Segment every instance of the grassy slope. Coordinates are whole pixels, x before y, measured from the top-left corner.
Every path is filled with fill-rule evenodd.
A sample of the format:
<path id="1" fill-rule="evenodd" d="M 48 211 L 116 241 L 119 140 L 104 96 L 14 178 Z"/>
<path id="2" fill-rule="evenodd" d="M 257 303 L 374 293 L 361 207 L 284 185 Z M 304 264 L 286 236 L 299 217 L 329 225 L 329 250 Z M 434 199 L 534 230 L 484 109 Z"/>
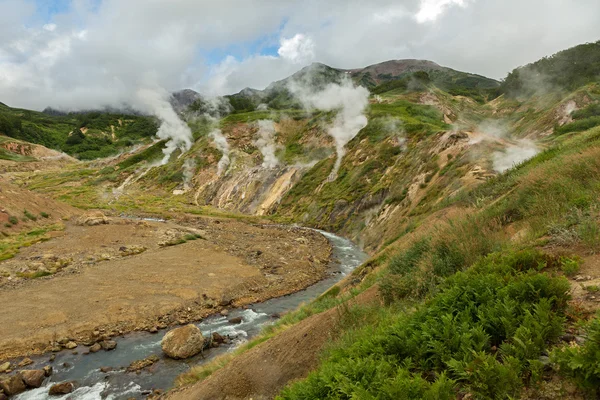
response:
<path id="1" fill-rule="evenodd" d="M 51 115 L 34 111 L 12 108 L 0 104 L 0 134 L 55 149 L 84 160 L 110 156 L 136 143 L 145 142 L 157 132 L 157 124 L 153 118 L 133 115 L 92 112 L 79 114 L 57 115 Z"/>

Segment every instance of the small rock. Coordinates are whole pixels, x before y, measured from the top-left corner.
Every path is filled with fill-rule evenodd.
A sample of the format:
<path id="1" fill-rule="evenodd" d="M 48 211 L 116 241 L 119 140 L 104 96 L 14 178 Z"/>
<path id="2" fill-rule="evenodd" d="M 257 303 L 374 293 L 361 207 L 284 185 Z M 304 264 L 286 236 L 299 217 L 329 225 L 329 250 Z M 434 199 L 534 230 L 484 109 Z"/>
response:
<path id="1" fill-rule="evenodd" d="M 243 318 L 238 316 L 239 317 L 235 317 L 228 320 L 229 323 L 234 324 L 239 324 L 243 322 Z"/>
<path id="2" fill-rule="evenodd" d="M 51 395 L 61 395 L 68 394 L 72 392 L 74 388 L 74 383 L 72 382 L 63 382 L 61 383 L 55 384 L 50 387 L 48 394 Z"/>
<path id="3" fill-rule="evenodd" d="M 0 373 L 5 373 L 7 371 L 11 369 L 11 364 L 10 362 L 7 362 L 0 364 Z"/>
<path id="4" fill-rule="evenodd" d="M 229 312 L 229 311 L 225 309 L 223 310 L 219 313 L 223 316 L 228 316 Z"/>
<path id="5" fill-rule="evenodd" d="M 116 342 L 112 340 L 106 340 L 100 343 L 103 349 L 107 351 L 114 350 L 117 346 L 117 342 Z"/>
<path id="6" fill-rule="evenodd" d="M 570 343 L 571 342 L 575 340 L 575 335 L 569 334 L 564 334 L 561 338 L 562 341 Z"/>
<path id="7" fill-rule="evenodd" d="M 583 345 L 585 343 L 586 339 L 585 337 L 581 336 L 575 336 L 575 342 L 579 345 Z"/>
<path id="8" fill-rule="evenodd" d="M 224 343 L 225 339 L 224 337 L 217 332 L 213 332 L 212 335 L 212 341 L 218 344 Z"/>
<path id="9" fill-rule="evenodd" d="M 20 362 L 18 363 L 18 367 L 22 367 L 27 366 L 33 364 L 33 360 L 32 360 L 29 358 L 25 358 Z"/>
<path id="10" fill-rule="evenodd" d="M 21 393 L 26 390 L 26 387 L 21 376 L 17 374 L 10 377 L 0 380 L 0 387 L 7 396 L 12 396 Z"/>
<path id="11" fill-rule="evenodd" d="M 61 365 L 65 368 L 70 368 L 72 365 L 70 363 L 66 362 L 65 362 Z"/>
<path id="12" fill-rule="evenodd" d="M 151 333 L 158 333 L 158 328 L 159 327 L 155 326 L 149 329 L 150 334 Z"/>
<path id="13" fill-rule="evenodd" d="M 78 351 L 72 351 L 72 353 L 70 354 L 74 355 L 78 355 L 79 354 Z"/>
<path id="14" fill-rule="evenodd" d="M 138 372 L 153 365 L 157 362 L 159 361 L 159 357 L 156 355 L 150 355 L 150 356 L 144 359 L 132 362 L 129 366 L 126 371 L 129 372 Z"/>
<path id="15" fill-rule="evenodd" d="M 101 366 L 100 371 L 104 373 L 108 373 L 112 371 L 114 369 L 111 367 L 102 367 Z"/>
<path id="16" fill-rule="evenodd" d="M 71 350 L 77 347 L 78 345 L 74 341 L 70 341 L 65 344 L 64 345 L 65 348 Z"/>
<path id="17" fill-rule="evenodd" d="M 46 377 L 44 370 L 24 370 L 20 372 L 21 376 L 24 383 L 29 387 L 34 388 L 38 388 L 42 386 L 43 382 Z"/>
<path id="18" fill-rule="evenodd" d="M 46 377 L 48 377 L 52 375 L 53 371 L 53 367 L 51 366 L 47 366 L 43 367 L 43 369 L 44 372 Z"/>
<path id="19" fill-rule="evenodd" d="M 57 355 L 53 354 L 49 357 L 49 362 L 53 362 L 55 360 L 56 356 Z"/>
<path id="20" fill-rule="evenodd" d="M 90 347 L 89 350 L 90 353 L 95 353 L 101 350 L 102 348 L 102 346 L 98 343 L 96 343 Z"/>

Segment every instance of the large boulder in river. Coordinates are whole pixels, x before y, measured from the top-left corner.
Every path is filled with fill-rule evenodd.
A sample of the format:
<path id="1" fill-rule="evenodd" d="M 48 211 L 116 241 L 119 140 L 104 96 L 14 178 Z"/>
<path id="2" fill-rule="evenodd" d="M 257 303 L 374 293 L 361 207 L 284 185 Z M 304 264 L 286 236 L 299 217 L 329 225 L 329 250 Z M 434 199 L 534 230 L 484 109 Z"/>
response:
<path id="1" fill-rule="evenodd" d="M 26 389 L 25 383 L 23 381 L 21 375 L 17 374 L 0 380 L 0 387 L 7 396 L 12 396 L 24 392 Z"/>
<path id="2" fill-rule="evenodd" d="M 20 373 L 24 383 L 29 387 L 33 388 L 37 388 L 41 387 L 46 375 L 44 370 L 24 370 L 19 372 Z"/>
<path id="3" fill-rule="evenodd" d="M 201 352 L 204 345 L 204 339 L 200 329 L 196 326 L 190 323 L 189 325 L 173 329 L 164 336 L 161 342 L 161 346 L 163 351 L 168 357 L 176 359 L 183 359 L 191 357 Z"/>

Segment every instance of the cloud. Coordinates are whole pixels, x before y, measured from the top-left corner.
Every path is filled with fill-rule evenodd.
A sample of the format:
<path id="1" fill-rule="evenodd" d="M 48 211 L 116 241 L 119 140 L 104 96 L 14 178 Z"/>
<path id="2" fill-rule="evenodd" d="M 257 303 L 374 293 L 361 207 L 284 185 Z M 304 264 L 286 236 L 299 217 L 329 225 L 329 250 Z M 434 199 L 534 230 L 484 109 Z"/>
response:
<path id="1" fill-rule="evenodd" d="M 421 0 L 420 8 L 418 12 L 415 17 L 418 22 L 422 23 L 430 21 L 435 21 L 444 11 L 448 6 L 456 5 L 464 7 L 465 5 L 465 0 Z"/>
<path id="2" fill-rule="evenodd" d="M 335 67 L 355 68 L 391 59 L 411 58 L 428 59 L 456 69 L 502 79 L 510 69 L 568 47 L 600 38 L 597 17 L 600 13 L 600 2 L 593 0 L 566 2 L 562 0 L 506 0 L 501 2 L 490 0 L 343 0 L 322 1 L 318 0 L 262 0 L 203 2 L 192 0 L 73 0 L 69 9 L 49 17 L 36 13 L 36 1 L 0 0 L 0 101 L 15 106 L 38 109 L 48 106 L 67 108 L 87 108 L 136 102 L 136 91 L 150 75 L 154 84 L 169 91 L 190 87 L 214 94 L 227 94 L 249 87 L 263 88 L 274 80 L 284 78 L 312 61 L 319 61 Z M 204 58 L 202 54 L 221 54 L 218 58 Z M 265 43 L 262 48 L 254 47 L 256 42 Z M 233 52 L 232 48 L 244 48 L 243 52 Z M 261 55 L 261 48 L 270 49 Z"/>
<path id="3" fill-rule="evenodd" d="M 304 34 L 299 33 L 288 39 L 282 38 L 280 43 L 281 45 L 278 51 L 278 55 L 282 58 L 290 61 L 294 63 L 298 63 L 310 61 L 314 58 L 314 49 L 315 45 L 310 37 L 306 37 Z"/>

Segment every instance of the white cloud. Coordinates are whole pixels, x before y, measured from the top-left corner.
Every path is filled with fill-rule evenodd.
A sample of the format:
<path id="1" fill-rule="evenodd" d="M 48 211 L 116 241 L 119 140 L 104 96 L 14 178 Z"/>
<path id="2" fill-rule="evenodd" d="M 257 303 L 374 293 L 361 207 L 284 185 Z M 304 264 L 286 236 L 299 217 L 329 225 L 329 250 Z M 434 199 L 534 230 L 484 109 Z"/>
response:
<path id="1" fill-rule="evenodd" d="M 465 0 L 421 0 L 420 8 L 418 12 L 415 16 L 418 22 L 423 23 L 423 22 L 434 21 L 444 12 L 445 8 L 453 5 L 457 5 L 463 7 L 465 6 Z"/>
<path id="2" fill-rule="evenodd" d="M 315 45 L 310 37 L 306 37 L 304 34 L 299 33 L 288 39 L 282 38 L 280 42 L 280 47 L 278 51 L 279 56 L 294 63 L 300 63 L 310 61 L 314 58 L 314 49 Z"/>
<path id="3" fill-rule="evenodd" d="M 600 13 L 600 2 L 596 0 L 579 0 L 574 2 L 559 0 L 375 0 L 367 2 L 360 0 L 259 0 L 210 2 L 193 0 L 131 0 L 73 1 L 73 9 L 45 21 L 35 15 L 34 1 L 0 0 L 0 101 L 15 106 L 41 109 L 49 105 L 70 108 L 88 108 L 136 101 L 135 91 L 151 76 L 152 83 L 169 91 L 190 87 L 221 94 L 235 92 L 247 86 L 261 88 L 296 71 L 309 62 L 318 61 L 335 67 L 355 68 L 391 59 L 411 58 L 428 59 L 456 69 L 502 78 L 513 68 L 571 46 L 600 38 L 597 17 Z M 227 57 L 226 49 L 260 41 L 270 37 L 268 45 L 280 45 L 276 56 L 237 52 L 235 57 Z M 199 55 L 213 51 L 225 53 L 221 63 L 208 65 Z"/>

